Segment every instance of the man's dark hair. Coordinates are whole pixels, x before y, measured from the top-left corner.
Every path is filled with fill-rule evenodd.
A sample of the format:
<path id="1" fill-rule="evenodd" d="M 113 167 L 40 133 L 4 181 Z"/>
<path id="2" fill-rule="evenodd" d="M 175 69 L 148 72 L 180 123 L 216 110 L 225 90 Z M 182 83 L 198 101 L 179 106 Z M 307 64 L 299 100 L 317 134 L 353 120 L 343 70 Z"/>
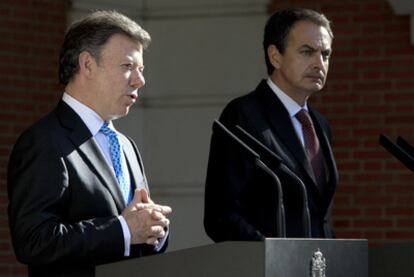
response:
<path id="1" fill-rule="evenodd" d="M 66 85 L 71 81 L 74 76 L 79 70 L 79 64 L 78 60 L 80 52 L 87 51 L 99 62 L 102 48 L 113 35 L 118 34 L 122 34 L 130 38 L 140 44 L 145 48 L 149 45 L 151 39 L 149 34 L 135 22 L 129 18 L 115 11 L 98 11 L 90 14 L 70 26 L 65 35 L 64 41 L 60 51 L 59 62 L 59 80 L 61 84 Z"/>
<path id="2" fill-rule="evenodd" d="M 268 20 L 265 27 L 263 44 L 268 75 L 272 74 L 274 68 L 269 59 L 267 52 L 268 47 L 271 45 L 275 45 L 279 52 L 283 55 L 286 48 L 287 38 L 290 31 L 296 22 L 301 21 L 309 21 L 315 24 L 326 28 L 331 38 L 333 38 L 333 34 L 330 26 L 330 22 L 324 15 L 313 10 L 307 9 L 288 9 L 275 12 Z"/>

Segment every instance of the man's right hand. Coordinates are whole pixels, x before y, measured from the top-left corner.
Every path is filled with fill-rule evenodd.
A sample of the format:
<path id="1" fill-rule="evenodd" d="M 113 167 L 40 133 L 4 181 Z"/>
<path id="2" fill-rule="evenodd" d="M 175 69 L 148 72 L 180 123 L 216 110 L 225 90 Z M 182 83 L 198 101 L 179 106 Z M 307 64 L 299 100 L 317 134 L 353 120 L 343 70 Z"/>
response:
<path id="1" fill-rule="evenodd" d="M 132 201 L 122 213 L 122 215 L 126 221 L 131 234 L 131 244 L 140 244 L 144 243 L 152 245 L 157 245 L 160 239 L 165 236 L 169 225 L 169 221 L 166 216 L 168 214 L 173 210 L 168 206 L 159 205 L 154 203 L 149 197 L 147 191 L 144 189 L 136 189 L 134 193 L 134 197 Z"/>

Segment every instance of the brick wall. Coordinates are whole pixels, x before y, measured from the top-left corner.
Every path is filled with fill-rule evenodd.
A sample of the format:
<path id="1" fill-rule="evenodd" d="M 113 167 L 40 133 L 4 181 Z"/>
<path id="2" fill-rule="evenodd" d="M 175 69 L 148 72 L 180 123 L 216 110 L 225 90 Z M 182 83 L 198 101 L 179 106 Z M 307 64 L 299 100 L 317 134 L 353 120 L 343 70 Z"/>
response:
<path id="1" fill-rule="evenodd" d="M 9 153 L 15 140 L 22 130 L 47 112 L 55 104 L 58 97 L 59 88 L 57 78 L 57 58 L 65 27 L 66 17 L 65 0 L 1 0 L 0 5 L 0 149 L 0 276 L 26 276 L 26 268 L 16 262 L 10 241 L 7 213 L 6 172 Z"/>
<path id="2" fill-rule="evenodd" d="M 371 242 L 378 243 L 388 240 L 414 240 L 414 175 L 383 149 L 378 143 L 378 134 L 383 133 L 394 139 L 399 135 L 407 139 L 410 143 L 414 145 L 414 46 L 409 43 L 409 16 L 396 16 L 386 0 L 357 0 L 335 1 L 326 0 L 304 1 L 274 1 L 272 9 L 295 6 L 309 7 L 324 12 L 333 23 L 333 29 L 335 37 L 333 45 L 333 55 L 327 85 L 324 91 L 312 99 L 313 104 L 328 118 L 333 128 L 333 144 L 340 174 L 340 183 L 335 200 L 334 223 L 338 238 L 368 238 Z"/>

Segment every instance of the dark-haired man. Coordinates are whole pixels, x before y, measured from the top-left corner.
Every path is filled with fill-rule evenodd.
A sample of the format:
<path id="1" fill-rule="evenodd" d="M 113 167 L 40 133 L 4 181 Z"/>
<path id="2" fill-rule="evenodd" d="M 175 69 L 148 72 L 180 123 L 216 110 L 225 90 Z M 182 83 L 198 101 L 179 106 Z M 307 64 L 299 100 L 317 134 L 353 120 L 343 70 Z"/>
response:
<path id="1" fill-rule="evenodd" d="M 138 97 L 138 90 L 146 84 L 143 75 L 143 51 L 150 41 L 150 35 L 135 22 L 123 15 L 116 12 L 98 11 L 73 24 L 67 32 L 61 50 L 59 64 L 59 78 L 65 89 L 62 99 L 54 110 L 28 129 L 21 135 L 13 149 L 9 162 L 8 176 L 9 220 L 14 249 L 18 260 L 28 265 L 29 276 L 94 276 L 95 268 L 98 264 L 165 251 L 169 222 L 166 215 L 171 212 L 171 207 L 155 204 L 150 198 L 142 161 L 135 143 L 114 128 L 112 120 L 125 116 Z"/>
<path id="2" fill-rule="evenodd" d="M 331 213 L 332 201 L 338 177 L 335 163 L 330 144 L 331 135 L 330 128 L 325 118 L 309 106 L 307 101 L 310 96 L 324 87 L 327 76 L 333 36 L 329 22 L 325 16 L 312 10 L 302 9 L 289 9 L 275 12 L 266 23 L 263 43 L 266 63 L 269 76 L 267 80 L 263 80 L 253 92 L 233 100 L 226 107 L 220 117 L 220 121 L 226 126 L 232 129 L 238 124 L 280 157 L 285 165 L 303 181 L 307 189 L 311 223 L 311 237 L 332 238 Z M 215 241 L 234 240 L 261 240 L 267 237 L 277 237 L 277 187 L 272 178 L 256 167 L 241 148 L 215 132 L 212 137 L 205 192 L 205 214 L 204 223 L 207 234 Z M 301 186 L 295 178 L 275 166 L 273 169 L 282 181 L 286 221 L 286 237 L 304 237 L 306 233 L 302 222 L 302 195 Z"/>

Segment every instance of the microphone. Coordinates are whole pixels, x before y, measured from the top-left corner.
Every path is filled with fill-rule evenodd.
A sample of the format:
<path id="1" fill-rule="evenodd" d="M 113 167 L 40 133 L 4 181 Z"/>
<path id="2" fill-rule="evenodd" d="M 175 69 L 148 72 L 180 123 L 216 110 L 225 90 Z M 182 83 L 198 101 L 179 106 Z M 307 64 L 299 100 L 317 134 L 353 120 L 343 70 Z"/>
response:
<path id="1" fill-rule="evenodd" d="M 398 136 L 397 139 L 397 144 L 412 157 L 414 157 L 414 145 L 413 147 L 410 143 L 400 136 Z"/>
<path id="2" fill-rule="evenodd" d="M 286 230 L 285 215 L 283 199 L 283 195 L 282 186 L 279 179 L 275 173 L 260 159 L 260 155 L 248 146 L 236 136 L 221 123 L 217 120 L 214 120 L 213 127 L 213 132 L 219 132 L 229 138 L 243 149 L 249 156 L 253 161 L 256 166 L 265 172 L 272 177 L 277 186 L 278 193 L 277 210 L 277 222 L 276 220 L 277 228 L 277 236 L 284 238 L 286 237 Z"/>
<path id="3" fill-rule="evenodd" d="M 304 230 L 304 238 L 311 238 L 311 224 L 309 207 L 308 202 L 307 190 L 305 185 L 301 179 L 291 170 L 284 164 L 282 158 L 281 158 L 266 146 L 245 130 L 237 124 L 236 126 L 236 130 L 238 134 L 242 139 L 244 141 L 259 153 L 265 157 L 267 161 L 273 161 L 276 167 L 278 167 L 299 183 L 302 194 L 302 202 L 303 206 L 302 211 L 302 223 Z"/>
<path id="4" fill-rule="evenodd" d="M 381 146 L 382 146 L 391 154 L 413 172 L 414 172 L 414 157 L 410 156 L 403 148 L 398 145 L 393 143 L 388 137 L 382 134 L 380 134 L 379 138 L 379 142 Z M 401 140 L 400 138 L 400 142 L 401 144 Z"/>

